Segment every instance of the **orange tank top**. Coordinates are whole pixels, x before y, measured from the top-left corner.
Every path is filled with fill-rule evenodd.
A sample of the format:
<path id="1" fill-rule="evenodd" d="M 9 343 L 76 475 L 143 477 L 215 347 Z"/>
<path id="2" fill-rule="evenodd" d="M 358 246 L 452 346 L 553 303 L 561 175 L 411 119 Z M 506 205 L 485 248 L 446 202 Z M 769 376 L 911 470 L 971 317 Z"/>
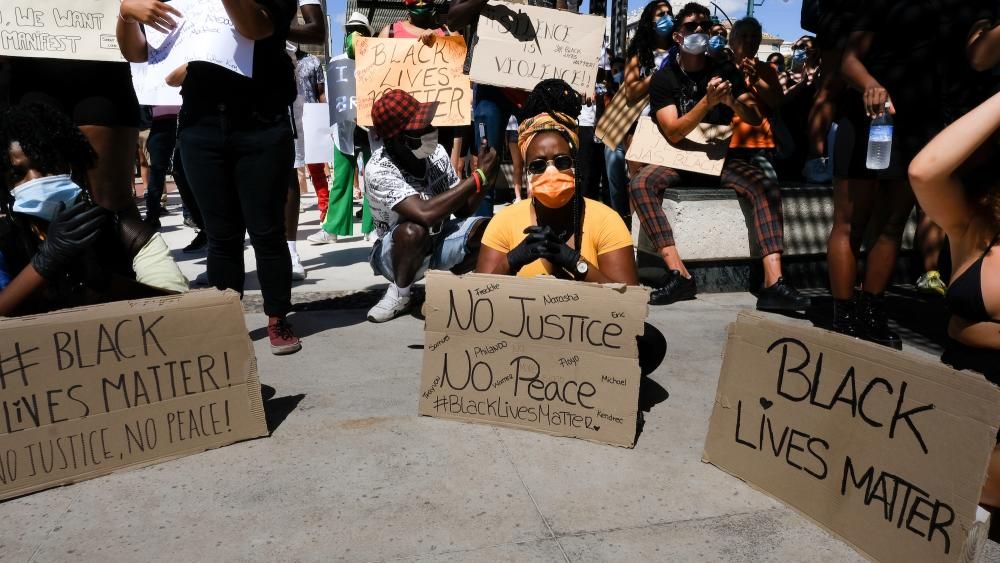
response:
<path id="1" fill-rule="evenodd" d="M 738 115 L 734 115 L 732 120 L 733 132 L 731 139 L 730 148 L 742 148 L 761 149 L 774 148 L 776 147 L 773 134 L 769 120 L 765 117 L 760 125 L 756 126 L 751 125 L 741 120 Z"/>

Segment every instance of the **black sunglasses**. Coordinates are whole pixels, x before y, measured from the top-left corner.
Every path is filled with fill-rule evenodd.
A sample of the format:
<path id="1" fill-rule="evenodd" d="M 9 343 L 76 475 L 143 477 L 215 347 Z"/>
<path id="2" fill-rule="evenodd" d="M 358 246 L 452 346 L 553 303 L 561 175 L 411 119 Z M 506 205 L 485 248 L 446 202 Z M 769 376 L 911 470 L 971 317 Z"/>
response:
<path id="1" fill-rule="evenodd" d="M 682 23 L 681 28 L 684 32 L 689 34 L 694 32 L 699 29 L 706 32 L 710 29 L 712 25 L 710 21 L 694 21 L 690 22 Z"/>
<path id="2" fill-rule="evenodd" d="M 551 160 L 540 158 L 530 161 L 527 165 L 527 170 L 532 174 L 543 174 L 551 162 L 560 171 L 565 171 L 573 168 L 574 164 L 573 158 L 567 155 L 560 155 Z"/>

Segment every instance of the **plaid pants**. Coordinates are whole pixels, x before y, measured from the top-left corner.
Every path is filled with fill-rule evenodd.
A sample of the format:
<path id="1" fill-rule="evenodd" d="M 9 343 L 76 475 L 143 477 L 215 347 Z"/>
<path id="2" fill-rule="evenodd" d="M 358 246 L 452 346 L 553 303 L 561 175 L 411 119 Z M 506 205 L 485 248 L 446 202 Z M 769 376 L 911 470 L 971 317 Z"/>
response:
<path id="1" fill-rule="evenodd" d="M 783 251 L 783 216 L 779 186 L 765 174 L 761 168 L 741 158 L 728 158 L 721 173 L 720 186 L 737 192 L 739 196 L 748 200 L 753 210 L 753 230 L 764 256 Z M 630 200 L 640 220 L 640 224 L 657 249 L 675 245 L 672 229 L 661 205 L 665 190 L 680 184 L 682 177 L 676 170 L 656 165 L 647 165 L 631 180 L 629 188 Z"/>

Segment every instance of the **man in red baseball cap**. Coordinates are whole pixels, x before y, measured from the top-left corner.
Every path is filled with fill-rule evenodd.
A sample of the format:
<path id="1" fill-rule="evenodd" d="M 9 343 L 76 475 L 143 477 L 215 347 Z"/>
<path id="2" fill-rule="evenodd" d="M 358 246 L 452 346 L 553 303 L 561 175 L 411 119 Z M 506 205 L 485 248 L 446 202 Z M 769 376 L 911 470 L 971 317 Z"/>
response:
<path id="1" fill-rule="evenodd" d="M 446 269 L 458 273 L 470 272 L 476 264 L 481 237 L 489 219 L 473 216 L 484 194 L 494 184 L 499 164 L 495 151 L 484 144 L 480 151 L 479 168 L 466 180 L 460 181 L 447 152 L 438 143 L 438 131 L 432 124 L 439 102 L 420 103 L 411 95 L 399 89 L 386 91 L 374 104 L 372 110 L 373 131 L 385 144 L 374 152 L 365 170 L 365 182 L 377 236 L 369 260 L 374 272 L 387 278 L 391 283 L 384 296 L 367 314 L 370 322 L 385 322 L 405 313 L 411 306 L 410 285 L 423 277 L 426 269 Z"/>

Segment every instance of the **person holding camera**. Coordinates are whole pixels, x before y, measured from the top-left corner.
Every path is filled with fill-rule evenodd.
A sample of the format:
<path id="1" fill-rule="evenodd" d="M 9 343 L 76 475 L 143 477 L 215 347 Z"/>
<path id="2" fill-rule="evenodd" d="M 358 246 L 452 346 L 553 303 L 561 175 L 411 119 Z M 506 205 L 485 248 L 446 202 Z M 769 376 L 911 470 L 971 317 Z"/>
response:
<path id="1" fill-rule="evenodd" d="M 763 255 L 764 285 L 758 296 L 757 309 L 773 311 L 799 311 L 809 308 L 810 301 L 782 278 L 783 221 L 779 187 L 752 159 L 753 155 L 742 149 L 730 149 L 720 179 L 688 173 L 657 165 L 646 165 L 630 182 L 630 197 L 642 227 L 653 242 L 670 272 L 651 295 L 651 304 L 667 304 L 694 297 L 697 292 L 696 284 L 680 258 L 668 220 L 662 208 L 664 190 L 684 182 L 687 186 L 719 182 L 720 187 L 734 190 L 740 196 L 748 200 L 753 211 L 752 230 Z M 653 75 L 650 85 L 651 116 L 666 139 L 672 143 L 679 143 L 701 124 L 730 125 L 735 115 L 752 127 L 762 123 L 762 114 L 753 94 L 748 90 L 742 73 L 730 62 L 708 56 L 709 34 L 712 25 L 709 9 L 694 2 L 686 4 L 675 19 L 673 40 L 680 46 L 677 55 Z"/>

